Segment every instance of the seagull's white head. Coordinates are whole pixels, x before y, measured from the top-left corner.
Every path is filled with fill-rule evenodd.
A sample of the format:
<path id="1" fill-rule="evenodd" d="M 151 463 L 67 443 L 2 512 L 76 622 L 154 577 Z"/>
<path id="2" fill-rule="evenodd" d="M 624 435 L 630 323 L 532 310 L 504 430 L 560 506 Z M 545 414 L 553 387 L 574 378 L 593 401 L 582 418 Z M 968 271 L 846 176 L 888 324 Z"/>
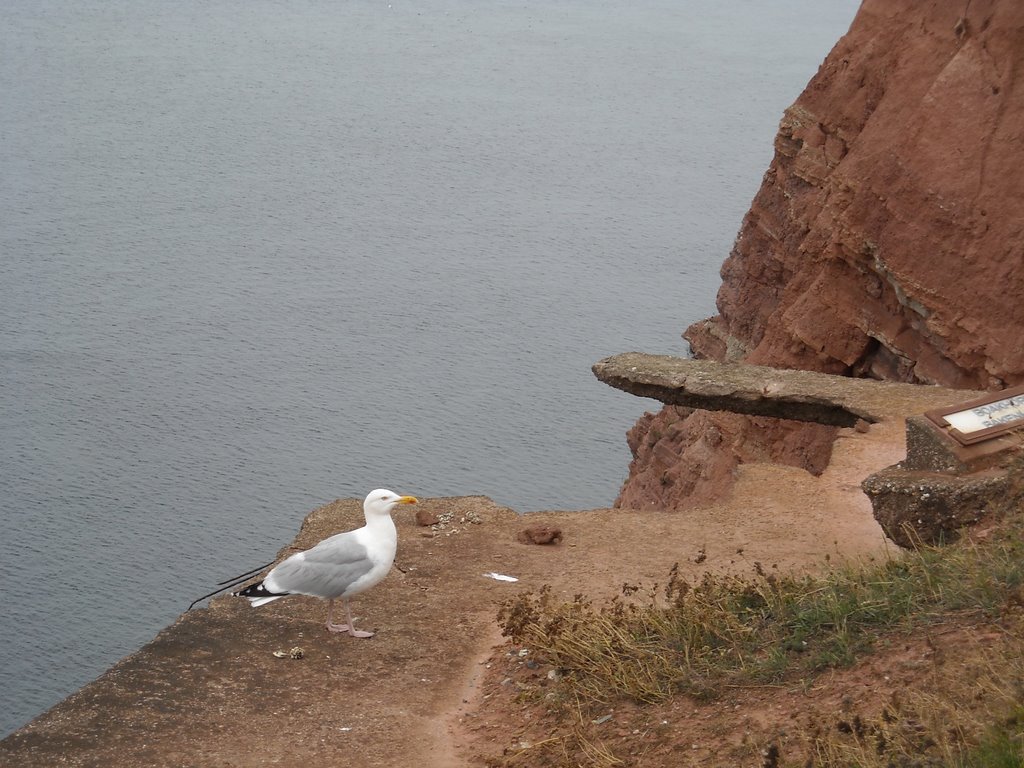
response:
<path id="1" fill-rule="evenodd" d="M 368 519 L 371 515 L 389 515 L 395 506 L 402 504 L 415 504 L 419 501 L 414 496 L 403 496 L 386 489 L 377 489 L 368 494 L 364 502 L 364 512 Z"/>

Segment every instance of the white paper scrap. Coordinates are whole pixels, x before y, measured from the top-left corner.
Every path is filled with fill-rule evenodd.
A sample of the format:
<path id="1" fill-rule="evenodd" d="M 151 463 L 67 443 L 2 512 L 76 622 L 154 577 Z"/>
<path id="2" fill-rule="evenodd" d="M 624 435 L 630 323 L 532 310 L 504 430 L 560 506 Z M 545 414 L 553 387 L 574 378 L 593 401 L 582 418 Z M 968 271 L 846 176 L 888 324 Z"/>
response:
<path id="1" fill-rule="evenodd" d="M 512 576 L 501 574 L 494 572 L 491 572 L 483 574 L 484 576 L 490 578 L 500 581 L 513 582 L 517 582 L 518 578 Z"/>

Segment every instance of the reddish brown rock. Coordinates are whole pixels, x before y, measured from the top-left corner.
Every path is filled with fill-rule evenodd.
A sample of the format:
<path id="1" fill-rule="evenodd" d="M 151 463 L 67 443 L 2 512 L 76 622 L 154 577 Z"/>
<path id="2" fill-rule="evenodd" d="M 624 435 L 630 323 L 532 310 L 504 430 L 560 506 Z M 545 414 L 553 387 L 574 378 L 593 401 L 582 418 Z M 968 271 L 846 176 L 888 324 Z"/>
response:
<path id="1" fill-rule="evenodd" d="M 518 532 L 516 538 L 520 543 L 529 544 L 548 545 L 561 543 L 562 539 L 562 532 L 560 528 L 547 525 L 538 524 L 532 525 Z"/>
<path id="2" fill-rule="evenodd" d="M 810 423 L 667 406 L 657 414 L 645 414 L 626 436 L 634 459 L 630 466 L 630 474 L 616 502 L 617 507 L 679 509 L 708 502 L 722 496 L 732 484 L 736 464 L 757 461 L 772 462 L 801 467 L 814 474 L 820 474 L 828 464 L 835 428 Z"/>
<path id="3" fill-rule="evenodd" d="M 1014 0 L 962 3 L 866 0 L 847 36 L 841 40 L 780 124 L 775 156 L 723 269 L 717 319 L 691 329 L 690 340 L 699 351 L 719 357 L 725 348 L 743 351 L 747 362 L 968 388 L 999 388 L 1024 381 L 1024 345 L 1018 342 L 1024 314 L 1024 82 L 1014 76 L 1024 60 L 1024 5 Z"/>
<path id="4" fill-rule="evenodd" d="M 439 518 L 436 513 L 427 509 L 421 508 L 416 510 L 414 517 L 417 525 L 423 527 L 433 526 L 439 523 Z"/>
<path id="5" fill-rule="evenodd" d="M 698 356 L 838 374 L 979 389 L 995 389 L 1024 382 L 1024 240 L 1024 80 L 1016 75 L 1024 61 L 1024 5 L 1016 0 L 976 0 L 966 3 L 865 0 L 848 34 L 840 40 L 802 94 L 783 116 L 775 143 L 775 155 L 723 268 L 717 316 L 692 325 L 685 334 Z M 683 421 L 668 409 L 640 420 L 629 435 L 635 459 L 616 505 L 682 508 L 727 490 L 735 463 L 792 451 L 796 462 L 820 467 L 830 451 L 820 430 L 799 431 L 746 418 L 696 414 Z M 779 442 L 793 440 L 804 447 L 781 450 Z"/>

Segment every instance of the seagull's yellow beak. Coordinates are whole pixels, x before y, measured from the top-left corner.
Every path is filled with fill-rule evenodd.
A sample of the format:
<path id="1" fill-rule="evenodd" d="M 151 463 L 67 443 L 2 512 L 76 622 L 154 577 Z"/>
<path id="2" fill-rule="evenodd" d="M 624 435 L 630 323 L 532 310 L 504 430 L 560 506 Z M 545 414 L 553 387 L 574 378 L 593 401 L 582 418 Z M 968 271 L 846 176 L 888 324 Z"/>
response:
<path id="1" fill-rule="evenodd" d="M 418 500 L 415 496 L 401 496 L 397 501 L 398 504 L 417 504 Z"/>

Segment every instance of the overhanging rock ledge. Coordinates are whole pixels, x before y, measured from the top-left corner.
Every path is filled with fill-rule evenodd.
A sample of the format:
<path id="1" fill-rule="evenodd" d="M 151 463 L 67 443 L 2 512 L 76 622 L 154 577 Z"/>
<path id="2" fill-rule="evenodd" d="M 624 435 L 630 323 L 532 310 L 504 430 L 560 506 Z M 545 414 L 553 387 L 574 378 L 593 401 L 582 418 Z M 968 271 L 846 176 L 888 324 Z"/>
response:
<path id="1" fill-rule="evenodd" d="M 592 370 L 598 380 L 634 395 L 655 399 L 667 404 L 707 410 L 721 410 L 744 414 L 810 422 L 851 428 L 860 420 L 873 423 L 892 418 L 898 418 L 968 398 L 973 392 L 940 387 L 845 377 L 814 372 L 632 352 L 606 358 L 593 365 Z"/>

